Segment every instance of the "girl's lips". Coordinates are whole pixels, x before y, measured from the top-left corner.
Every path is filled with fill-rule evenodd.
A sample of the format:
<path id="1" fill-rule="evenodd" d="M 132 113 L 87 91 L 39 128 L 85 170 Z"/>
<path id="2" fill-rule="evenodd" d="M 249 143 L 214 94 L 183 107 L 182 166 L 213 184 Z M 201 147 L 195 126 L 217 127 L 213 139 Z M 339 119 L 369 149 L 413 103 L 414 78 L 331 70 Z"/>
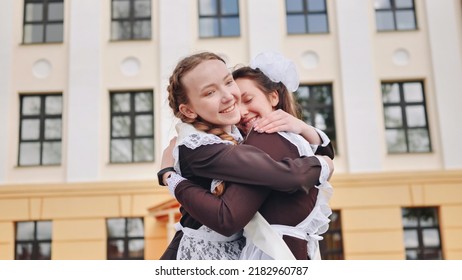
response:
<path id="1" fill-rule="evenodd" d="M 257 116 L 247 119 L 245 119 L 245 120 L 241 122 L 241 126 L 245 127 L 248 130 L 250 130 L 255 122 L 256 121 L 260 118 Z"/>
<path id="2" fill-rule="evenodd" d="M 235 108 L 236 103 L 234 103 L 234 104 L 227 108 L 219 112 L 222 113 L 227 113 L 232 112 Z"/>

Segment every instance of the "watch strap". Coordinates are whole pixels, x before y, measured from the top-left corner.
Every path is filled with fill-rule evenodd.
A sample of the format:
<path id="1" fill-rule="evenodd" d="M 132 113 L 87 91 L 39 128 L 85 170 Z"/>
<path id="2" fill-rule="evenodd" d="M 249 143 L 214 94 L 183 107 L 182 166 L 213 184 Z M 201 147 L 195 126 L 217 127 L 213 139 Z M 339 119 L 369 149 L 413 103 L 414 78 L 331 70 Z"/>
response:
<path id="1" fill-rule="evenodd" d="M 175 172 L 175 169 L 172 167 L 168 167 L 161 169 L 157 174 L 159 184 L 162 186 L 166 186 L 163 181 L 163 175 L 168 172 Z"/>

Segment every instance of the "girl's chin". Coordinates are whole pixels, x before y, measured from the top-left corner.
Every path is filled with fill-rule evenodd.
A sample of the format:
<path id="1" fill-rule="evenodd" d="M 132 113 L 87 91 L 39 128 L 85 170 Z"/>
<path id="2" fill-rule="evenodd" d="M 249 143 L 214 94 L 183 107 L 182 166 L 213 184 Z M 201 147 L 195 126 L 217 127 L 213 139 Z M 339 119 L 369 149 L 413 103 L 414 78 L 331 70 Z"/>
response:
<path id="1" fill-rule="evenodd" d="M 232 124 L 234 125 L 239 124 L 241 118 L 240 115 L 238 115 L 232 118 Z"/>

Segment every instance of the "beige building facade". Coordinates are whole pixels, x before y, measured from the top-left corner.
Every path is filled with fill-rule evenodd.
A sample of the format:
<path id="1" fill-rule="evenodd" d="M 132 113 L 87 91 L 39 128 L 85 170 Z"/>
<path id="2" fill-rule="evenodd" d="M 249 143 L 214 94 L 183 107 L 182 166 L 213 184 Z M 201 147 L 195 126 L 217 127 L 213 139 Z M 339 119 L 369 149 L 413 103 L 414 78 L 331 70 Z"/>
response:
<path id="1" fill-rule="evenodd" d="M 197 51 L 208 50 L 221 54 L 230 66 L 247 62 L 260 51 L 278 50 L 295 62 L 303 85 L 330 85 L 333 102 L 336 147 L 335 172 L 332 182 L 335 192 L 331 205 L 341 216 L 342 255 L 346 259 L 405 259 L 413 235 L 407 235 L 403 220 L 403 209 L 430 208 L 436 210 L 437 245 L 431 237 L 419 241 L 417 246 L 435 245 L 444 259 L 462 259 L 462 130 L 459 123 L 462 118 L 462 6 L 459 0 L 438 1 L 434 0 L 392 1 L 390 11 L 396 15 L 399 2 L 411 2 L 417 25 L 410 30 L 378 31 L 380 1 L 364 0 L 338 0 L 314 1 L 324 4 L 328 30 L 320 33 L 288 34 L 288 2 L 280 0 L 238 0 L 239 35 L 228 37 L 215 36 L 204 38 L 201 33 L 199 0 L 163 0 L 139 1 L 149 5 L 149 38 L 130 40 L 114 40 L 114 0 L 62 0 L 62 39 L 58 42 L 27 43 L 28 0 L 2 0 L 0 4 L 0 136 L 0 259 L 16 259 L 18 247 L 18 223 L 32 221 L 51 221 L 51 259 L 108 259 L 108 220 L 120 218 L 141 218 L 143 222 L 144 259 L 159 259 L 173 233 L 173 224 L 178 218 L 177 207 L 167 190 L 158 185 L 156 175 L 163 149 L 174 134 L 175 121 L 166 102 L 168 78 L 180 58 Z M 152 92 L 152 159 L 120 163 L 113 152 L 116 113 L 112 97 L 116 93 L 139 93 Z M 426 131 L 430 149 L 423 152 L 390 152 L 393 142 L 383 89 L 388 84 L 403 88 L 417 83 L 423 89 Z M 60 155 L 58 164 L 23 164 L 25 127 L 24 97 L 61 95 Z M 37 1 L 48 6 L 50 1 Z"/>

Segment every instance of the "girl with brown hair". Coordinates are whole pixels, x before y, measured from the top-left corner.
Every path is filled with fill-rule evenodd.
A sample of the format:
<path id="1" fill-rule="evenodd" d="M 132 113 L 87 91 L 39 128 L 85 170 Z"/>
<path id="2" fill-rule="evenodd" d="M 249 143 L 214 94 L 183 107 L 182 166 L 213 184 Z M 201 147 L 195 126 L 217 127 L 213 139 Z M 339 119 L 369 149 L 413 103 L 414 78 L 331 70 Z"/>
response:
<path id="1" fill-rule="evenodd" d="M 241 118 L 239 109 L 241 93 L 222 58 L 210 53 L 201 53 L 186 58 L 178 63 L 170 79 L 169 92 L 169 103 L 176 116 L 182 120 L 176 145 L 173 151 L 176 159 L 175 170 L 184 177 L 206 188 L 195 185 L 173 175 L 168 180 L 174 194 L 182 205 L 181 209 L 182 215 L 178 231 L 161 259 L 238 259 L 245 242 L 240 231 L 247 223 L 274 190 L 292 197 L 288 192 L 296 192 L 300 196 L 309 197 L 310 207 L 314 207 L 316 194 L 306 195 L 306 191 L 311 192 L 312 187 L 324 183 L 329 175 L 330 158 L 323 156 L 308 156 L 300 159 L 298 153 L 291 158 L 281 155 L 277 162 L 261 150 L 248 145 L 234 145 L 242 140 L 235 125 Z M 227 182 L 225 191 L 221 197 L 210 195 L 209 186 L 220 186 L 222 181 Z M 193 206 L 198 204 L 205 206 L 218 206 L 214 212 Z M 306 240 L 305 247 L 302 251 L 306 252 Z M 217 210 L 220 214 L 215 216 Z"/>

